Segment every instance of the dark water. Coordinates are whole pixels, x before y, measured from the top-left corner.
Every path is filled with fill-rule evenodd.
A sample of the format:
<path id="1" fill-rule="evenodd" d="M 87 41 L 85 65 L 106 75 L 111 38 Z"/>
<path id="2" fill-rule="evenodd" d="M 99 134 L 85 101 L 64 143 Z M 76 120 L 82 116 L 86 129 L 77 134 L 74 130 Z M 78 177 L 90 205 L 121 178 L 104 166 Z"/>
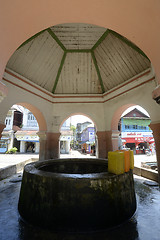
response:
<path id="1" fill-rule="evenodd" d="M 115 239 L 120 240 L 160 240 L 160 192 L 158 187 L 150 187 L 143 184 L 143 180 L 135 178 L 135 187 L 137 196 L 137 200 L 138 206 L 137 211 L 134 217 L 122 225 L 112 229 L 105 231 L 101 232 L 79 233 L 67 233 L 63 232 L 59 233 L 49 231 L 45 229 L 41 229 L 37 227 L 26 224 L 20 219 L 17 208 L 20 187 L 21 183 L 19 182 L 14 183 L 6 184 L 0 186 L 0 240 L 111 240 Z"/>

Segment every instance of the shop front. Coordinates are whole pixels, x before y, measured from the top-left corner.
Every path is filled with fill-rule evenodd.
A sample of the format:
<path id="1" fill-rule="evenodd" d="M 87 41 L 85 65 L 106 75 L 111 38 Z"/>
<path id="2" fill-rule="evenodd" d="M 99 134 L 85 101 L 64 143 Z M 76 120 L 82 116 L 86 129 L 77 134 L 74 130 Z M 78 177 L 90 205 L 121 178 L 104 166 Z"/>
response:
<path id="1" fill-rule="evenodd" d="M 135 154 L 145 154 L 146 150 L 151 150 L 149 151 L 154 152 L 155 147 L 154 140 L 153 136 L 151 132 L 122 132 L 122 136 L 123 148 L 129 148 L 134 151 Z"/>

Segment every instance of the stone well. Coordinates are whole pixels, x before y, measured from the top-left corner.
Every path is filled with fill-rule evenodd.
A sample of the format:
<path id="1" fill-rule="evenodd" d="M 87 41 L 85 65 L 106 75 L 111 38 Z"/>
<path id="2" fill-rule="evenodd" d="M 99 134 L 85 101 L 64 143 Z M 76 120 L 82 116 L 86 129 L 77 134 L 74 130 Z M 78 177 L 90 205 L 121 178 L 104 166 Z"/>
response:
<path id="1" fill-rule="evenodd" d="M 25 166 L 23 176 L 18 206 L 19 212 L 22 218 L 29 223 L 55 230 L 67 230 L 71 231 L 92 230 L 99 230 L 111 227 L 121 223 L 132 217 L 136 209 L 136 202 L 132 170 L 126 173 L 119 175 L 108 173 L 108 161 L 101 159 L 58 159 L 54 160 L 49 160 L 41 162 L 32 163 Z"/>

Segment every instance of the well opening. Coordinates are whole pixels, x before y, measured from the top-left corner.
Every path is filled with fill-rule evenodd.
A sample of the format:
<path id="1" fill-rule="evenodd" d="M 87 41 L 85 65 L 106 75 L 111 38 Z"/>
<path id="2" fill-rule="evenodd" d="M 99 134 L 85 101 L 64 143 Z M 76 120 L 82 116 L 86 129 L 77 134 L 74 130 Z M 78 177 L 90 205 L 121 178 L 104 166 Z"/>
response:
<path id="1" fill-rule="evenodd" d="M 75 159 L 69 159 L 65 160 L 60 160 L 52 162 L 48 164 L 45 164 L 37 168 L 39 170 L 47 172 L 57 173 L 76 174 L 84 174 L 97 173 L 108 172 L 108 162 L 106 161 L 100 161 L 84 159 L 86 160 L 79 159 L 81 160 Z"/>

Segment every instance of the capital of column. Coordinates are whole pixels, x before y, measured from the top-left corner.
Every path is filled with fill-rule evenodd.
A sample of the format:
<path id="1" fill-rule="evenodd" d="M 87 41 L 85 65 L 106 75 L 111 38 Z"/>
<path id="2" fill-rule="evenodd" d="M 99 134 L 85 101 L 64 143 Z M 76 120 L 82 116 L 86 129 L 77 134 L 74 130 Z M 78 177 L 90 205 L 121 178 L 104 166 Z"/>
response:
<path id="1" fill-rule="evenodd" d="M 116 130 L 112 130 L 112 139 L 115 138 L 117 139 L 119 137 L 120 131 Z"/>
<path id="2" fill-rule="evenodd" d="M 98 139 L 101 140 L 105 140 L 106 138 L 107 137 L 112 135 L 112 131 L 97 131 L 96 134 Z"/>
<path id="3" fill-rule="evenodd" d="M 46 140 L 46 131 L 40 131 L 36 133 L 39 137 L 39 141 L 43 141 Z"/>
<path id="4" fill-rule="evenodd" d="M 46 133 L 47 139 L 53 140 L 57 139 L 59 142 L 59 140 L 61 133 L 59 132 L 55 133 L 57 132 L 48 132 Z"/>

